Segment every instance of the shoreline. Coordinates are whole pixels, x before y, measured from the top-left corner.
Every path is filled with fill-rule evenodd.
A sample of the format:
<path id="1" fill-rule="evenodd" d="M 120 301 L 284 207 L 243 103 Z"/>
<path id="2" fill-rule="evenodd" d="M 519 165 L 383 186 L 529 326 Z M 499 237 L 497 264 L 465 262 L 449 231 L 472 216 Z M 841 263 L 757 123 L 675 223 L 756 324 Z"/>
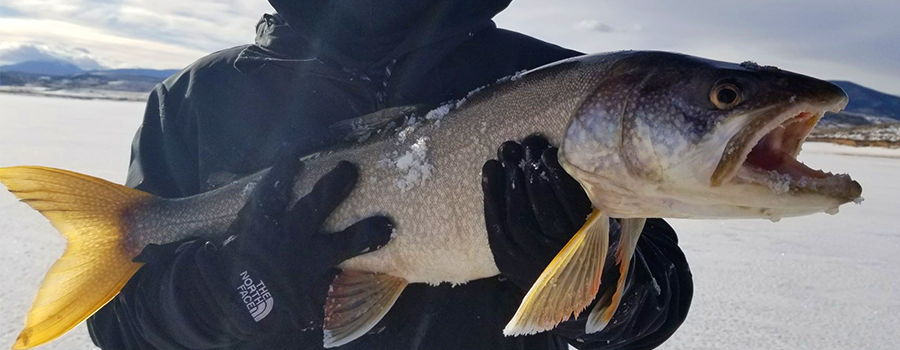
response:
<path id="1" fill-rule="evenodd" d="M 146 102 L 148 98 L 149 92 L 116 91 L 114 90 L 88 90 L 84 91 L 74 90 L 52 90 L 35 88 L 8 86 L 1 86 L 0 93 L 4 94 L 29 96 L 63 98 L 85 100 L 99 100 L 118 101 L 141 102 Z"/>

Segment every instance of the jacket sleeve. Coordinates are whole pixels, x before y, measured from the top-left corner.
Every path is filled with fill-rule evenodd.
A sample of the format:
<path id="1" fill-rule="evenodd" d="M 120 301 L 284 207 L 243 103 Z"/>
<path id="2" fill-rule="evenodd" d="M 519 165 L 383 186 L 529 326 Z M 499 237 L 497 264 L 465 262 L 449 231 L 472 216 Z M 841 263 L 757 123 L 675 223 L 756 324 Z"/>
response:
<path id="1" fill-rule="evenodd" d="M 247 338 L 240 335 L 238 331 L 230 327 L 224 312 L 214 301 L 196 260 L 206 243 L 195 239 L 161 246 L 152 253 L 147 262 L 132 278 L 113 300 L 88 320 L 88 328 L 94 344 L 103 349 L 208 349 L 221 348 Z M 146 249 L 142 256 L 148 254 Z"/>
<path id="2" fill-rule="evenodd" d="M 198 163 L 195 149 L 188 145 L 196 143 L 196 124 L 189 104 L 182 103 L 188 86 L 189 86 L 190 68 L 170 78 L 166 82 L 159 84 L 149 96 L 143 120 L 132 143 L 131 158 L 126 185 L 159 196 L 168 198 L 185 196 L 195 194 L 199 191 L 197 171 Z"/>
<path id="3" fill-rule="evenodd" d="M 633 264 L 620 307 L 607 327 L 599 332 L 591 334 L 585 334 L 585 324 L 593 304 L 576 319 L 567 321 L 561 324 L 553 331 L 556 336 L 562 338 L 578 349 L 644 349 L 653 348 L 661 344 L 670 337 L 686 318 L 693 294 L 692 276 L 683 254 L 679 247 L 674 230 L 663 219 L 648 219 L 641 237 L 634 257 Z"/>
<path id="4" fill-rule="evenodd" d="M 88 329 L 95 344 L 103 349 L 189 349 L 222 347 L 237 340 L 238 336 L 230 332 L 223 322 L 215 322 L 218 309 L 209 299 L 205 284 L 200 277 L 195 255 L 204 242 L 194 241 L 166 245 L 156 250 L 151 258 L 130 280 L 117 296 L 88 320 Z M 182 98 L 169 92 L 185 84 L 179 76 L 189 75 L 183 72 L 158 86 L 150 95 L 143 121 L 133 143 L 127 185 L 163 197 L 178 197 L 195 194 L 197 189 L 195 153 L 189 147 L 191 136 L 190 110 L 182 106 Z M 146 248 L 142 256 L 148 253 Z"/>

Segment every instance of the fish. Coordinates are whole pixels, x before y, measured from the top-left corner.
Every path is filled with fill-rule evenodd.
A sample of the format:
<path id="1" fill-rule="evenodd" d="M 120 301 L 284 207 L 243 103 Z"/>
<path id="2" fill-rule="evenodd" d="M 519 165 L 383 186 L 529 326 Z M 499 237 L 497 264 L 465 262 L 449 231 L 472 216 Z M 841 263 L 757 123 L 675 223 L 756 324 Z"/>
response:
<path id="1" fill-rule="evenodd" d="M 559 163 L 582 187 L 594 206 L 586 221 L 539 276 L 502 332 L 509 336 L 539 333 L 585 311 L 595 298 L 599 299 L 588 315 L 587 334 L 604 330 L 619 306 L 636 245 L 647 218 L 729 219 L 754 218 L 774 220 L 824 212 L 834 214 L 842 204 L 861 201 L 862 187 L 848 175 L 815 170 L 796 160 L 804 140 L 824 113 L 842 110 L 849 102 L 844 90 L 829 82 L 752 62 L 732 63 L 661 51 L 619 51 L 574 57 L 507 77 L 435 109 L 407 106 L 390 108 L 334 125 L 334 131 L 346 139 L 335 147 L 303 157 L 306 171 L 292 185 L 295 200 L 310 192 L 316 180 L 343 160 L 359 166 L 359 180 L 354 190 L 324 223 L 333 233 L 371 215 L 389 215 L 396 229 L 389 245 L 343 262 L 325 301 L 323 326 L 325 347 L 341 346 L 367 334 L 388 311 L 409 283 L 459 284 L 500 274 L 490 249 L 484 217 L 481 168 L 503 142 L 539 133 L 559 148 Z M 185 198 L 166 199 L 90 176 L 45 166 L 0 167 L 0 181 L 19 199 L 44 215 L 69 242 L 65 253 L 48 271 L 13 349 L 24 349 L 46 343 L 69 331 L 112 299 L 142 264 L 131 261 L 149 244 L 164 244 L 192 237 L 216 239 L 221 237 L 264 174 L 265 169 L 205 193 Z M 619 273 L 616 283 L 599 288 L 607 257 L 612 254 Z M 610 243 L 610 226 L 619 228 L 618 245 Z"/>

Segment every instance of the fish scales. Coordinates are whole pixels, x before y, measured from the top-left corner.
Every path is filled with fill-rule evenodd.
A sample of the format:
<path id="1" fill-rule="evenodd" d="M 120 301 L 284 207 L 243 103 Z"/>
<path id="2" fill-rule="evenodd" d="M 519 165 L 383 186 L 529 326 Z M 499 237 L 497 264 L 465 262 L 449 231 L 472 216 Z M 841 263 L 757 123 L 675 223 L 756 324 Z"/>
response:
<path id="1" fill-rule="evenodd" d="M 445 282 L 457 284 L 498 274 L 488 242 L 484 219 L 481 169 L 485 161 L 496 157 L 496 150 L 503 141 L 520 139 L 536 132 L 542 133 L 555 144 L 559 144 L 572 114 L 591 89 L 592 83 L 602 71 L 572 70 L 574 64 L 560 64 L 536 74 L 528 74 L 494 88 L 487 88 L 474 95 L 439 121 L 418 127 L 401 141 L 395 136 L 328 154 L 308 161 L 300 195 L 311 189 L 312 183 L 343 159 L 359 165 L 360 180 L 353 192 L 330 217 L 326 224 L 331 230 L 339 230 L 363 218 L 377 214 L 387 214 L 396 224 L 396 235 L 387 246 L 377 251 L 350 259 L 339 266 L 344 269 L 387 273 L 412 281 L 434 284 Z M 424 166 L 433 167 L 429 176 L 407 190 L 398 185 L 397 180 L 406 174 L 397 165 L 397 160 L 423 142 L 427 147 Z M 559 79 L 569 82 L 560 87 Z"/>
<path id="2" fill-rule="evenodd" d="M 376 215 L 388 215 L 395 224 L 396 233 L 389 244 L 381 249 L 346 261 L 338 267 L 345 269 L 385 273 L 415 282 L 434 284 L 445 282 L 457 284 L 498 274 L 488 242 L 484 219 L 481 168 L 485 161 L 496 157 L 496 150 L 503 141 L 519 139 L 534 133 L 541 133 L 555 144 L 561 143 L 567 125 L 572 115 L 603 73 L 604 61 L 613 61 L 617 55 L 593 56 L 589 66 L 580 61 L 563 61 L 532 73 L 512 77 L 507 81 L 474 93 L 438 120 L 427 121 L 411 128 L 400 127 L 360 142 L 342 146 L 334 151 L 320 153 L 306 159 L 303 174 L 294 187 L 295 200 L 308 193 L 318 179 L 336 166 L 339 161 L 350 161 L 359 167 L 359 182 L 345 201 L 333 212 L 325 223 L 325 230 L 336 232 L 364 218 Z M 138 249 L 150 243 L 161 244 L 195 236 L 214 238 L 224 230 L 247 199 L 256 181 L 264 175 L 265 170 L 212 192 L 180 200 L 156 202 L 154 210 L 142 210 L 133 217 L 129 237 L 130 245 Z M 409 173 L 424 170 L 430 174 L 408 177 Z M 397 167 L 399 163 L 412 163 L 410 168 Z"/>
<path id="3" fill-rule="evenodd" d="M 585 309 L 600 294 L 584 325 L 586 334 L 606 328 L 622 301 L 633 255 L 647 217 L 710 218 L 765 218 L 771 220 L 823 212 L 834 214 L 845 202 L 861 203 L 862 186 L 845 174 L 834 174 L 810 168 L 796 159 L 808 134 L 825 112 L 842 110 L 849 99 L 835 84 L 769 67 L 721 62 L 667 52 L 627 51 L 572 58 L 515 76 L 474 93 L 461 102 L 432 111 L 424 124 L 384 130 L 304 159 L 306 172 L 294 184 L 295 200 L 310 191 L 318 180 L 342 160 L 359 165 L 359 184 L 325 222 L 325 230 L 338 231 L 365 217 L 382 214 L 392 217 L 397 229 L 389 245 L 339 264 L 344 271 L 333 281 L 324 308 L 324 346 L 337 347 L 365 335 L 388 312 L 408 283 L 461 283 L 498 274 L 484 226 L 480 169 L 502 142 L 541 132 L 559 147 L 559 164 L 582 185 L 594 208 L 586 221 L 538 278 L 503 331 L 507 336 L 543 332 Z M 165 244 L 190 237 L 221 238 L 267 169 L 206 193 L 186 198 L 165 199 L 96 178 L 59 169 L 25 166 L 0 168 L 0 182 L 24 202 L 43 213 L 70 242 L 64 256 L 49 271 L 13 348 L 30 348 L 52 340 L 76 326 L 110 300 L 141 266 L 131 260 L 148 244 Z M 406 108 L 383 110 L 353 121 L 372 127 Z M 607 259 L 618 266 L 617 283 L 599 288 Z"/>

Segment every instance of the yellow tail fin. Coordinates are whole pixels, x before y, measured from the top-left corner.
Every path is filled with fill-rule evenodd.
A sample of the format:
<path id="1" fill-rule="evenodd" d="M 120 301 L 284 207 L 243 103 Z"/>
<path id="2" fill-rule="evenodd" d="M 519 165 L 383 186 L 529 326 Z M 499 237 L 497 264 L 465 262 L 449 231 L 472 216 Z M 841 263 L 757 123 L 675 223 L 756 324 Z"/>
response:
<path id="1" fill-rule="evenodd" d="M 131 261 L 135 253 L 127 251 L 124 246 L 124 235 L 122 222 L 123 212 L 133 204 L 151 195 L 146 193 L 90 176 L 53 168 L 19 167 L 0 168 L 0 181 L 18 198 L 43 214 L 68 241 L 67 249 L 61 258 L 56 261 L 45 276 L 34 302 L 27 315 L 25 326 L 12 349 L 27 349 L 46 343 L 64 334 L 89 317 L 113 298 L 141 265 Z"/>

